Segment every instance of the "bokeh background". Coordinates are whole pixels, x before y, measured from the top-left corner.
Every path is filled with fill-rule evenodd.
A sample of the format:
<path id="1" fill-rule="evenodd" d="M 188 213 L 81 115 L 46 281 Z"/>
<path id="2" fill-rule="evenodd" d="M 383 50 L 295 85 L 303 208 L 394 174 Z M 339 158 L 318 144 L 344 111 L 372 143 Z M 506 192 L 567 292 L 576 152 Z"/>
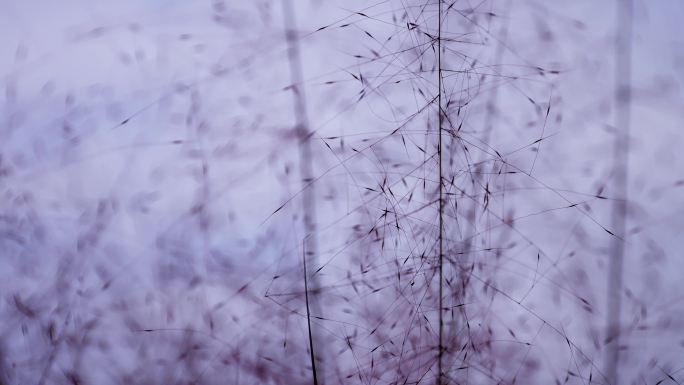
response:
<path id="1" fill-rule="evenodd" d="M 313 326 L 320 383 L 396 384 L 436 382 L 439 185 L 437 154 L 438 126 L 436 53 L 437 1 L 352 1 L 76 1 L 0 0 L 0 357 L 0 384 L 89 384 L 312 383 L 302 264 L 306 236 L 318 240 L 309 277 L 315 285 Z M 630 37 L 620 32 L 618 1 L 483 1 L 443 2 L 443 126 L 445 293 L 446 382 L 490 384 L 612 383 L 604 368 L 611 338 L 606 331 L 610 244 L 619 238 L 625 247 L 619 338 L 619 384 L 648 384 L 684 382 L 684 292 L 681 232 L 684 227 L 683 119 L 684 115 L 684 4 L 678 1 L 633 1 Z M 612 236 L 611 212 L 621 192 L 615 190 L 615 140 L 625 127 L 617 127 L 616 88 L 621 80 L 631 89 L 626 232 Z M 293 107 L 299 99 L 307 108 L 311 178 L 302 180 L 301 134 Z M 630 78 L 618 78 L 617 38 L 631 41 Z M 302 82 L 291 78 L 291 43 L 300 46 Z M 307 205 L 315 207 L 315 232 L 308 235 L 302 220 Z M 286 26 L 287 3 L 295 16 Z"/>

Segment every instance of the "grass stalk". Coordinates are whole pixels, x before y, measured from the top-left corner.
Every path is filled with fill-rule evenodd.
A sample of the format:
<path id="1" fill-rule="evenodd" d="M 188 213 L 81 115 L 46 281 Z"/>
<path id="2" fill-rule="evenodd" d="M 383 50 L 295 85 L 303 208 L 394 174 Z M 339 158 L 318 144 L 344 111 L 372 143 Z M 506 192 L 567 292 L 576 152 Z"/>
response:
<path id="1" fill-rule="evenodd" d="M 291 0 L 283 0 L 283 7 L 284 18 L 288 48 L 288 59 L 293 93 L 294 109 L 296 121 L 296 133 L 299 140 L 299 157 L 301 182 L 303 187 L 302 198 L 302 208 L 305 236 L 303 240 L 305 283 L 306 287 L 305 294 L 309 340 L 311 355 L 314 385 L 319 384 L 315 363 L 314 346 L 320 339 L 320 335 L 312 327 L 310 320 L 311 309 L 318 316 L 322 315 L 317 297 L 320 291 L 320 286 L 316 277 L 309 272 L 317 270 L 318 249 L 317 228 L 316 224 L 315 185 L 309 182 L 313 180 L 311 139 L 304 86 L 302 62 L 297 32 L 295 11 Z M 310 299 L 309 295 L 310 291 L 314 294 Z M 320 354 L 316 359 L 321 360 Z M 320 364 L 318 371 L 322 370 Z"/>
<path id="2" fill-rule="evenodd" d="M 443 342 L 443 235 L 444 231 L 443 224 L 444 209 L 443 192 L 443 178 L 442 155 L 442 122 L 443 118 L 442 111 L 442 71 L 441 48 L 442 12 L 442 0 L 439 0 L 438 11 L 438 35 L 437 39 L 438 83 L 438 123 L 439 127 L 438 144 L 439 180 L 439 302 L 438 319 L 439 327 L 438 364 L 438 385 L 443 385 L 443 353 L 444 349 Z"/>
<path id="3" fill-rule="evenodd" d="M 617 130 L 614 145 L 614 186 L 617 199 L 613 200 L 612 211 L 612 228 L 615 235 L 611 241 L 608 269 L 608 284 L 606 345 L 604 362 L 605 366 L 604 371 L 609 384 L 619 384 L 619 372 L 618 374 L 621 309 L 621 299 L 625 245 L 624 237 L 626 228 L 627 214 L 629 140 L 631 113 L 631 93 L 630 89 L 631 67 L 631 49 L 633 6 L 632 0 L 617 0 L 617 11 L 616 71 L 615 104 L 615 125 Z"/>

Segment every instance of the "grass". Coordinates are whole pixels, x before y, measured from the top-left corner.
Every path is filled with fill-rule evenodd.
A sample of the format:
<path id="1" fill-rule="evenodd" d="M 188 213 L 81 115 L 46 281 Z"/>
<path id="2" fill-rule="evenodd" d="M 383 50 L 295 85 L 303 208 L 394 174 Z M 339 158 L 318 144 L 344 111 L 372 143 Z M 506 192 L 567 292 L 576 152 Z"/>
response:
<path id="1" fill-rule="evenodd" d="M 124 79 L 159 76 L 160 87 L 123 94 L 114 89 L 125 82 L 113 74 L 100 74 L 103 85 L 70 94 L 33 101 L 15 79 L 3 106 L 7 116 L 19 116 L 22 104 L 40 111 L 7 125 L 0 160 L 0 180 L 5 200 L 0 212 L 6 300 L 0 307 L 0 383 L 281 384 L 593 384 L 681 382 L 680 347 L 664 340 L 681 331 L 676 294 L 659 303 L 653 292 L 639 288 L 641 276 L 626 268 L 624 283 L 605 282 L 620 270 L 605 254 L 635 253 L 642 240 L 629 234 L 629 224 L 647 225 L 627 199 L 627 170 L 614 179 L 602 168 L 585 176 L 577 171 L 588 157 L 593 169 L 612 161 L 600 151 L 619 134 L 586 132 L 596 121 L 608 121 L 599 96 L 584 96 L 595 115 L 580 112 L 572 86 L 587 93 L 603 87 L 602 76 L 587 74 L 567 50 L 592 51 L 598 64 L 615 54 L 609 44 L 602 53 L 581 46 L 598 40 L 573 18 L 574 6 L 531 2 L 410 1 L 306 5 L 292 1 L 236 3 L 213 1 L 211 7 L 183 5 L 177 9 L 182 28 L 113 17 L 78 42 L 127 50 L 130 43 L 138 53 L 122 62 Z M 62 138 L 48 136 L 53 125 L 36 123 L 38 115 L 60 122 Z M 17 54 L 17 69 L 33 58 L 31 46 Z M 617 128 L 629 125 L 630 117 L 617 109 Z M 628 166 L 620 143 L 616 150 L 618 168 Z M 632 56 L 618 48 L 619 65 Z M 599 83 L 577 85 L 577 75 Z M 59 101 L 53 112 L 40 106 Z M 649 255 L 661 256 L 654 241 Z"/>

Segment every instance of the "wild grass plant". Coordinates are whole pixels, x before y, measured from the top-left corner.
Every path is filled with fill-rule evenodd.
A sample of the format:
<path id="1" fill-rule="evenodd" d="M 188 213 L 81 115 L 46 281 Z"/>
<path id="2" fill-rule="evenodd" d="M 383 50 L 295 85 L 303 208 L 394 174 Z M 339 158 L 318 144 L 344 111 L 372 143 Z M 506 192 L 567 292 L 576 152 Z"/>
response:
<path id="1" fill-rule="evenodd" d="M 77 384 L 660 384 L 682 381 L 681 289 L 676 282 L 681 179 L 677 169 L 681 96 L 676 85 L 656 93 L 636 53 L 651 33 L 637 11 L 665 8 L 640 1 L 599 4 L 523 1 L 451 1 L 313 2 L 260 0 L 255 2 L 214 1 L 210 4 L 121 5 L 68 4 L 72 17 L 55 5 L 41 4 L 32 21 L 15 20 L 42 38 L 2 51 L 3 119 L 0 153 L 0 279 L 4 302 L 0 306 L 0 383 Z M 660 82 L 679 84 L 682 78 L 664 71 Z M 663 127 L 658 136 L 643 128 L 654 121 Z M 1 6 L 23 16 L 22 5 Z"/>

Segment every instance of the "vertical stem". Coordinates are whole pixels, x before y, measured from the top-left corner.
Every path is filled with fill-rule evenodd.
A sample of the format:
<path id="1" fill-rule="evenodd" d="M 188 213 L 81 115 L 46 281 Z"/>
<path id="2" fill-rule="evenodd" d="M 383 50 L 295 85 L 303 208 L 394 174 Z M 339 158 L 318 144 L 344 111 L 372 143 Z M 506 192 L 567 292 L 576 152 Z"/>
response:
<path id="1" fill-rule="evenodd" d="M 614 162 L 615 190 L 616 198 L 613 202 L 612 213 L 612 228 L 616 236 L 611 239 L 610 258 L 608 268 L 608 304 L 606 337 L 608 341 L 605 353 L 605 372 L 609 384 L 614 385 L 619 383 L 618 373 L 621 308 L 621 297 L 623 273 L 623 263 L 625 251 L 625 234 L 627 215 L 629 135 L 631 114 L 631 92 L 630 88 L 631 70 L 631 50 L 633 7 L 633 0 L 617 0 L 617 25 L 616 62 L 615 116 L 616 135 L 614 145 Z"/>
<path id="2" fill-rule="evenodd" d="M 310 304 L 309 300 L 308 279 L 306 258 L 306 238 L 303 242 L 303 258 L 304 278 L 305 294 L 306 312 L 308 333 L 310 353 L 311 363 L 312 367 L 313 381 L 313 385 L 318 385 L 317 373 L 315 363 L 315 355 L 313 343 L 313 339 L 311 325 Z"/>
<path id="3" fill-rule="evenodd" d="M 300 50 L 298 37 L 296 31 L 296 22 L 295 13 L 291 0 L 283 0 L 283 7 L 284 17 L 288 47 L 288 57 L 292 87 L 294 94 L 294 110 L 296 121 L 296 133 L 299 139 L 300 167 L 300 174 L 303 186 L 302 199 L 303 217 L 305 236 L 303 241 L 304 253 L 304 269 L 306 289 L 307 316 L 311 354 L 314 385 L 318 385 L 317 373 L 314 363 L 314 344 L 321 341 L 321 336 L 311 325 L 309 312 L 310 308 L 314 315 L 321 316 L 321 311 L 318 299 L 320 288 L 317 277 L 309 272 L 316 272 L 318 268 L 318 244 L 316 224 L 316 213 L 314 184 L 310 183 L 313 179 L 312 160 L 312 153 L 310 141 L 311 135 L 309 127 Z M 324 378 L 324 369 L 319 365 L 318 373 Z M 318 359 L 321 363 L 321 352 L 318 348 L 319 355 Z M 309 299 L 309 291 L 312 295 Z"/>
<path id="4" fill-rule="evenodd" d="M 438 15 L 438 37 L 437 41 L 438 53 L 438 119 L 439 129 L 438 150 L 439 172 L 439 302 L 438 317 L 439 327 L 438 364 L 438 385 L 443 385 L 443 376 L 442 363 L 444 347 L 443 344 L 443 213 L 444 209 L 443 194 L 442 146 L 442 122 L 443 118 L 441 109 L 442 103 L 442 73 L 441 50 L 442 9 L 442 0 L 439 0 Z"/>

